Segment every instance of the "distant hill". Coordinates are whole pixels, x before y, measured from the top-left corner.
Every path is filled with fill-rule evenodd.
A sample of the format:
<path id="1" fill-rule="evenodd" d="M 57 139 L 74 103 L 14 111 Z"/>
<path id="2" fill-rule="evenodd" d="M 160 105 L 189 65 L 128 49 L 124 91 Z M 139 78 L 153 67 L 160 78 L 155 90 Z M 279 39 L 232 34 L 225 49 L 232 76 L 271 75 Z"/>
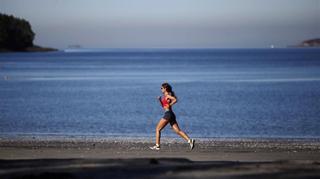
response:
<path id="1" fill-rule="evenodd" d="M 320 47 L 320 39 L 309 39 L 311 40 L 306 40 L 296 46 L 300 47 Z"/>
<path id="2" fill-rule="evenodd" d="M 24 19 L 17 18 L 11 15 L 7 15 L 3 14 L 0 13 L 0 52 L 15 51 L 24 51 L 28 52 L 45 51 L 53 51 L 57 49 L 49 48 L 44 48 L 33 44 L 33 39 L 34 41 L 35 34 L 32 29 L 30 23 Z"/>

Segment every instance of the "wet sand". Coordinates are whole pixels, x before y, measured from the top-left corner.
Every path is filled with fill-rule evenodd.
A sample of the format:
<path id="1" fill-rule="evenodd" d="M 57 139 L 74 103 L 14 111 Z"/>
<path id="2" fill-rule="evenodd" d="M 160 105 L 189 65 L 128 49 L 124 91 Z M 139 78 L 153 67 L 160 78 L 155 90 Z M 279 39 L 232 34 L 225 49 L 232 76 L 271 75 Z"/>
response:
<path id="1" fill-rule="evenodd" d="M 320 177 L 320 139 L 315 139 L 200 139 L 196 139 L 196 146 L 194 150 L 190 151 L 188 145 L 179 139 L 162 139 L 161 151 L 152 151 L 148 147 L 153 145 L 151 140 L 143 138 L 90 138 L 86 137 L 78 138 L 67 138 L 63 137 L 46 138 L 30 137 L 4 138 L 0 138 L 0 178 L 13 178 L 17 177 L 38 178 L 45 178 L 49 177 L 58 178 L 104 178 L 108 177 L 127 178 L 210 178 L 243 178 L 305 178 Z"/>

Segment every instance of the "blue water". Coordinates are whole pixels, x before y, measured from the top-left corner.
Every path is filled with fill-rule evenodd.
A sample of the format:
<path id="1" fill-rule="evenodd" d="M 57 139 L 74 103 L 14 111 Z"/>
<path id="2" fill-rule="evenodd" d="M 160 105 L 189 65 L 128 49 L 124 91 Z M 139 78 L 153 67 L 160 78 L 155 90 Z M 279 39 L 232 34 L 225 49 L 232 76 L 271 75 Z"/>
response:
<path id="1" fill-rule="evenodd" d="M 219 137 L 314 138 L 320 137 L 320 49 L 293 49 L 127 49 L 121 50 L 113 49 L 105 51 L 69 53 L 61 52 L 39 53 L 8 53 L 0 54 L 0 135 L 36 135 L 127 136 L 154 136 L 155 126 L 164 113 L 155 97 L 161 95 L 160 86 L 163 81 L 170 82 L 179 99 L 174 108 L 180 127 L 192 137 Z M 177 137 L 168 126 L 163 132 L 163 135 Z"/>

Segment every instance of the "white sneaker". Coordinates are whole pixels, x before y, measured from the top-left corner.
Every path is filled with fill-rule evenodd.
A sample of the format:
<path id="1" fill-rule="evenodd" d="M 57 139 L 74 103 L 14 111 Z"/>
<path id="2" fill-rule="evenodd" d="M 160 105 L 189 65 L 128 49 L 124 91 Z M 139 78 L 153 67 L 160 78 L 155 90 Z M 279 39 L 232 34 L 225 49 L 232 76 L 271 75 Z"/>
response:
<path id="1" fill-rule="evenodd" d="M 160 150 L 160 146 L 156 145 L 148 148 L 152 149 L 150 150 Z"/>
<path id="2" fill-rule="evenodd" d="M 195 144 L 195 140 L 194 139 L 190 139 L 189 146 L 190 144 L 190 150 L 193 150 Z"/>

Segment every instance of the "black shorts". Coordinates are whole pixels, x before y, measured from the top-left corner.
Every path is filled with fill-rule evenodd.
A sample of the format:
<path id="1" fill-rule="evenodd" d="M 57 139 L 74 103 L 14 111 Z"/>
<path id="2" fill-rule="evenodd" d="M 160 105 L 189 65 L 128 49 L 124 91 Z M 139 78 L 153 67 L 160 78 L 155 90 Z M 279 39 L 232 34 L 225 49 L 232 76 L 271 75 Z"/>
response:
<path id="1" fill-rule="evenodd" d="M 172 126 L 175 122 L 176 124 L 176 117 L 174 113 L 170 110 L 171 111 L 165 111 L 163 118 L 166 120 L 168 120 Z"/>

